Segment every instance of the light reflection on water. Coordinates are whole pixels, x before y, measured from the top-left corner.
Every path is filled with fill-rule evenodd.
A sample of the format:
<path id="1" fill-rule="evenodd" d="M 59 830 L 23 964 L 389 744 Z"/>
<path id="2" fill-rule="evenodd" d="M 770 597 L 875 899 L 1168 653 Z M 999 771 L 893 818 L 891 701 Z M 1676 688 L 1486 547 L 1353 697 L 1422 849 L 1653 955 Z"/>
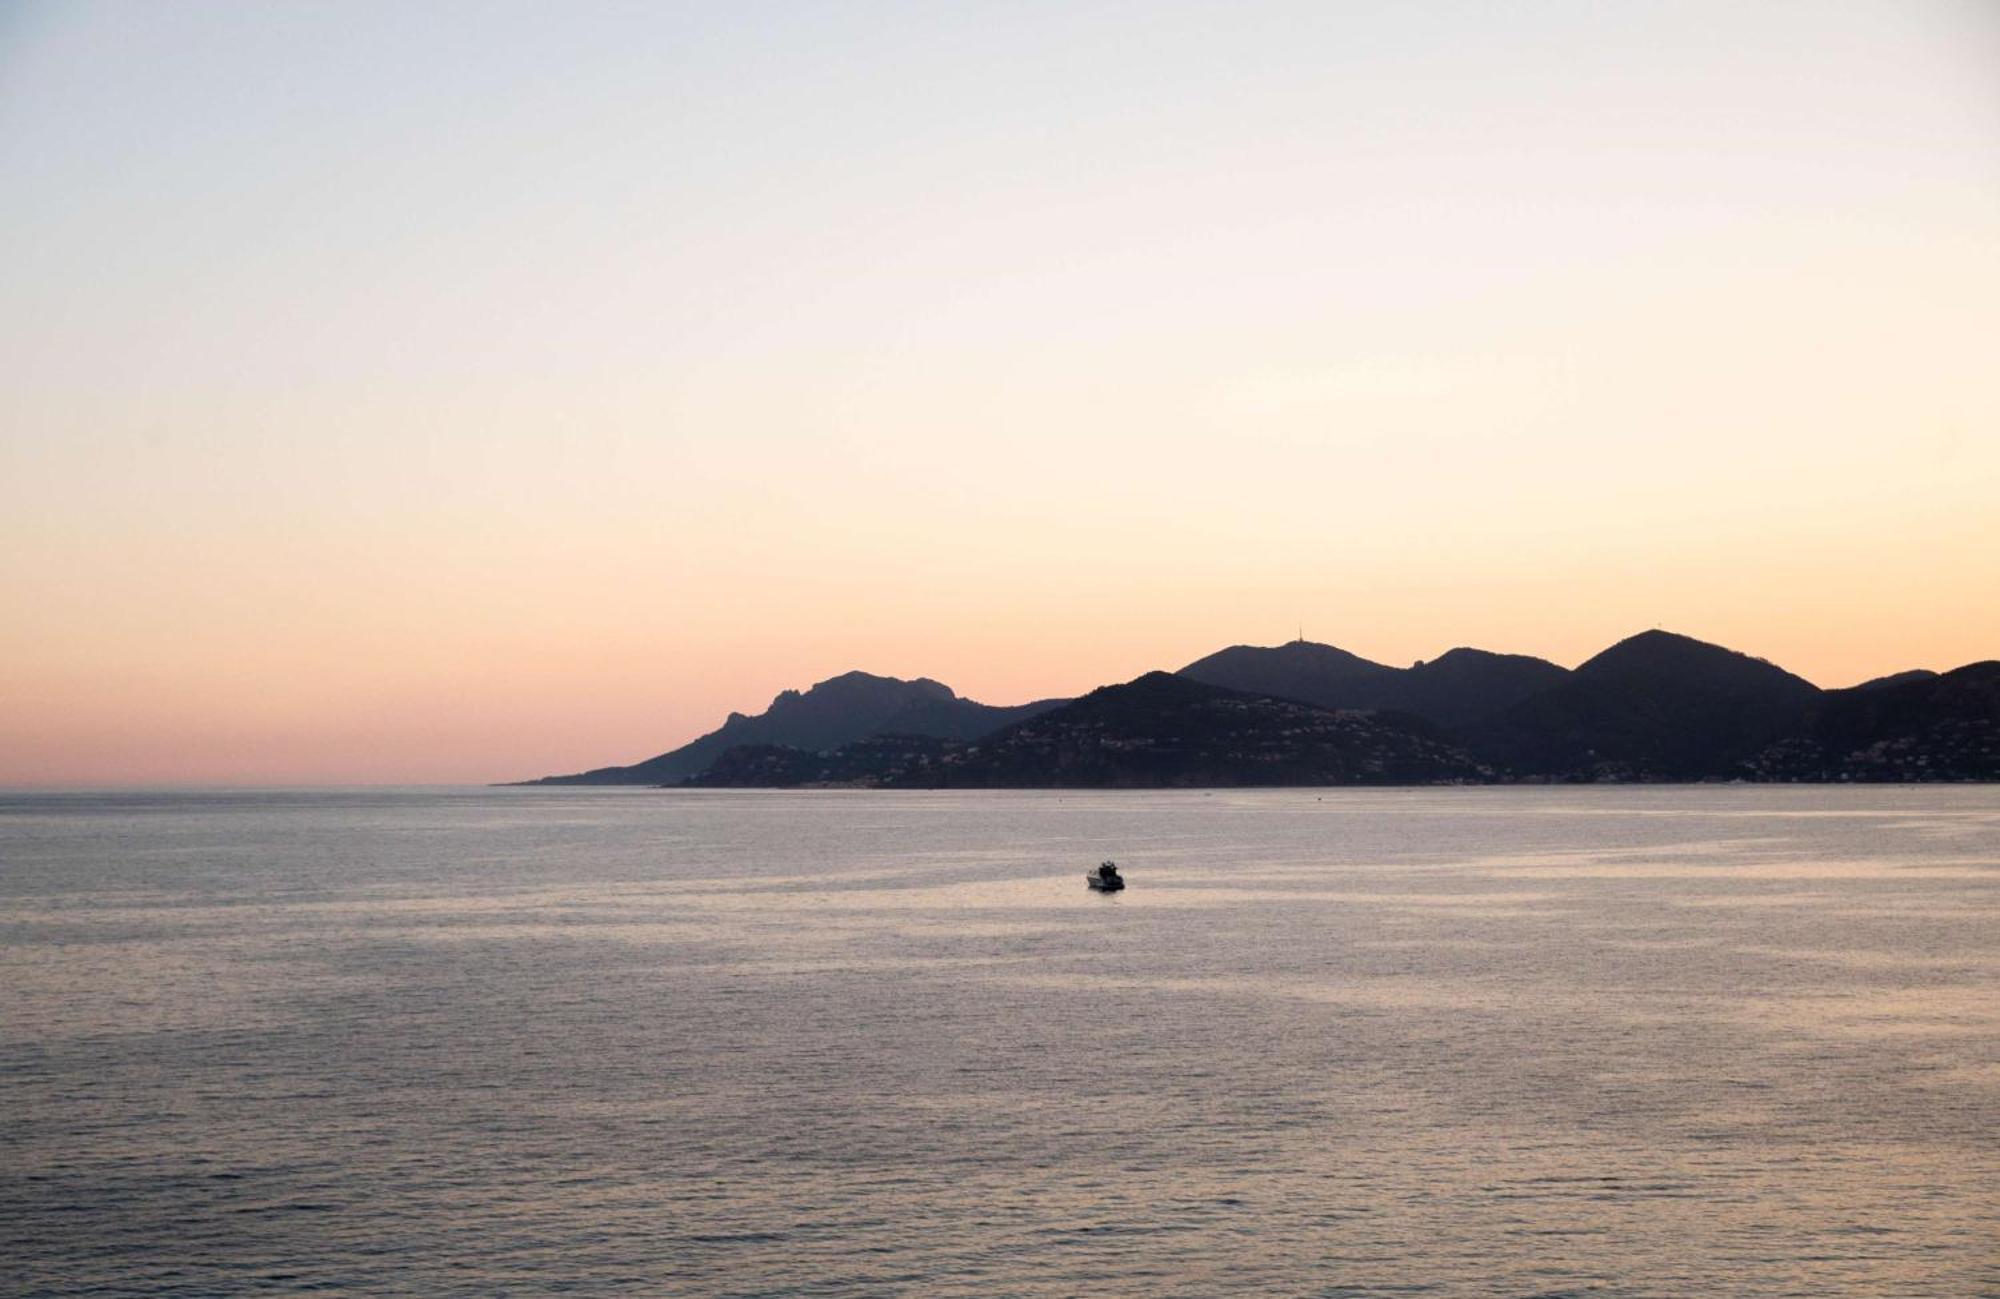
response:
<path id="1" fill-rule="evenodd" d="M 1123 794 L 768 794 L 545 790 L 0 796 L 0 1247 L 9 1291 L 27 1294 L 406 1293 L 963 1294 L 2000 1295 L 2000 789 L 1696 789 Z M 1106 855 L 1119 858 L 1133 887 L 1092 896 L 1079 876 Z"/>

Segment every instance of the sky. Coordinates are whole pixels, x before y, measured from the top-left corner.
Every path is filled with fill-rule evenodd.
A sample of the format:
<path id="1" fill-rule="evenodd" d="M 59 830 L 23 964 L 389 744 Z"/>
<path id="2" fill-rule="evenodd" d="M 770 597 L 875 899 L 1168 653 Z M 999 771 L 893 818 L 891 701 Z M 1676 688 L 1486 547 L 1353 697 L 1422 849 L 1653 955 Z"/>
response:
<path id="1" fill-rule="evenodd" d="M 0 784 L 486 782 L 638 760 L 846 669 L 935 678 L 993 704 L 1078 692 L 1238 644 L 1306 637 L 1399 665 L 1465 644 L 1574 662 L 1656 625 L 1769 658 L 1824 686 L 2000 656 L 2000 8 L 1981 0 L 1573 0 L 1180 4 L 0 4 Z"/>

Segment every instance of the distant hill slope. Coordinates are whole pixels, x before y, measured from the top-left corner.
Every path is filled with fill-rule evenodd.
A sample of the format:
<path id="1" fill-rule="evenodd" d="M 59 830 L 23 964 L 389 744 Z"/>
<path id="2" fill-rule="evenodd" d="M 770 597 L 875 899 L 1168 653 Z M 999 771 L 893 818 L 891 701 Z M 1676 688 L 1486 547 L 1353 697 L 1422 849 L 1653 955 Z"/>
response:
<path id="1" fill-rule="evenodd" d="M 785 788 L 806 786 L 887 787 L 932 787 L 939 782 L 931 776 L 949 756 L 964 748 L 962 742 L 925 736 L 883 735 L 859 740 L 830 750 L 814 751 L 779 745 L 747 745 L 730 748 L 703 771 L 687 778 L 685 785 L 710 788 Z"/>
<path id="2" fill-rule="evenodd" d="M 1481 780 L 1490 775 L 1422 720 L 1398 715 L 1340 712 L 1301 702 L 1238 692 L 1157 671 L 1121 685 L 1108 686 L 967 745 L 942 745 L 918 739 L 886 736 L 817 756 L 765 747 L 733 750 L 692 783 L 705 785 L 866 784 L 887 786 L 1021 788 L 1043 787 L 1130 788 L 1442 783 Z"/>
<path id="3" fill-rule="evenodd" d="M 1403 671 L 1386 706 L 1409 712 L 1448 728 L 1459 728 L 1477 719 L 1503 711 L 1565 682 L 1571 675 L 1567 669 L 1533 656 L 1502 654 L 1470 648 L 1454 648 L 1442 656 Z"/>
<path id="4" fill-rule="evenodd" d="M 1919 781 L 2000 779 L 2000 661 L 1987 660 L 1944 673 L 1908 673 L 1825 694 L 1813 708 L 1802 733 L 1774 743 L 1746 764 L 1745 775 L 1772 780 L 1810 780 Z"/>
<path id="5" fill-rule="evenodd" d="M 1445 727 L 1455 727 L 1508 708 L 1565 680 L 1568 671 L 1542 659 L 1458 647 L 1431 661 L 1400 669 L 1377 663 L 1332 646 L 1296 641 L 1277 647 L 1232 646 L 1181 668 L 1181 676 L 1217 686 L 1344 709 L 1386 709 L 1408 712 Z"/>
<path id="6" fill-rule="evenodd" d="M 1874 689 L 1905 684 L 1913 681 L 1936 680 L 1941 674 L 1927 669 L 1913 669 L 1875 678 L 1861 683 L 1851 689 Z"/>
<path id="7" fill-rule="evenodd" d="M 1673 633 L 1649 631 L 1620 642 L 1578 667 L 1566 681 L 1467 728 L 1464 734 L 1476 752 L 1516 771 L 1572 778 L 1627 779 L 1690 779 L 1729 773 L 1739 762 L 1800 728 L 1821 690 L 1763 660 Z"/>
<path id="8" fill-rule="evenodd" d="M 1085 696 L 998 709 L 961 698 L 941 683 L 850 673 L 779 695 L 759 717 L 732 714 L 720 729 L 646 762 L 530 782 L 541 784 L 655 784 L 774 785 L 1120 787 L 1422 783 L 1465 780 L 2000 780 L 2000 662 L 1979 662 L 1941 675 L 1920 669 L 1828 692 L 1763 660 L 1682 635 L 1651 631 L 1620 641 L 1571 671 L 1540 659 L 1461 648 L 1407 669 L 1392 668 L 1333 647 L 1300 641 L 1277 647 L 1232 646 L 1172 674 L 1154 673 Z"/>
<path id="9" fill-rule="evenodd" d="M 1232 690 L 1302 701 L 1332 708 L 1369 709 L 1382 707 L 1400 671 L 1329 645 L 1297 640 L 1273 648 L 1237 644 L 1182 667 L 1178 676 Z"/>
<path id="10" fill-rule="evenodd" d="M 764 713 L 752 717 L 732 712 L 720 728 L 676 749 L 632 765 L 601 768 L 572 775 L 554 776 L 524 783 L 558 785 L 669 785 L 702 771 L 726 751 L 744 745 L 777 745 L 808 751 L 826 750 L 887 731 L 957 740 L 973 739 L 1066 701 L 1048 700 L 1010 707 L 989 706 L 957 696 L 949 687 L 930 679 L 903 680 L 854 671 L 817 683 L 805 692 L 787 690 L 778 695 Z"/>

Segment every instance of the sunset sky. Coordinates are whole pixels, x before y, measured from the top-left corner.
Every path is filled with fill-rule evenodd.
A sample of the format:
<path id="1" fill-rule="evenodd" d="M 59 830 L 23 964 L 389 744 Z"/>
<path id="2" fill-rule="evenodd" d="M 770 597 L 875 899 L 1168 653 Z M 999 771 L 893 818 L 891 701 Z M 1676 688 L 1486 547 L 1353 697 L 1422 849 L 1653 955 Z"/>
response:
<path id="1" fill-rule="evenodd" d="M 932 676 L 989 703 L 1076 692 L 1237 644 L 1306 636 L 1400 665 L 1462 643 L 1574 662 L 1653 625 L 1765 656 L 1823 685 L 2000 656 L 2000 7 L 1983 0 L 1147 4 L 4 4 L 0 25 L 0 784 L 491 781 L 640 759 L 844 669 Z"/>

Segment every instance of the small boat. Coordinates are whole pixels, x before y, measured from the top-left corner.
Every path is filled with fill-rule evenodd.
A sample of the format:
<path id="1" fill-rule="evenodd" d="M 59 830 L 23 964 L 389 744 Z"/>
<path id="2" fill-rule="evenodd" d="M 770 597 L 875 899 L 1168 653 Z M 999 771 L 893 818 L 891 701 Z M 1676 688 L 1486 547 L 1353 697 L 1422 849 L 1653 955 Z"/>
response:
<path id="1" fill-rule="evenodd" d="M 1096 871 L 1086 875 L 1086 882 L 1093 891 L 1112 892 L 1123 890 L 1125 883 L 1114 862 L 1106 860 Z"/>

